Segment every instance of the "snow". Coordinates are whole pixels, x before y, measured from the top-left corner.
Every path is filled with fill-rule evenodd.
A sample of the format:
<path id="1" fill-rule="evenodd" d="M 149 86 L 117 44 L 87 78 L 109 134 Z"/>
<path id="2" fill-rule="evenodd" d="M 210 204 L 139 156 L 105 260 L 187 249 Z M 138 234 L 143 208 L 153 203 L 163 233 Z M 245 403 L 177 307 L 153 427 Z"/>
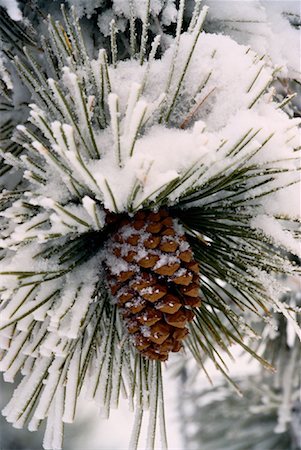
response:
<path id="1" fill-rule="evenodd" d="M 45 372 L 48 368 L 50 363 L 50 358 L 40 358 L 36 363 L 31 373 L 27 376 L 23 378 L 23 380 L 16 390 L 12 399 L 2 412 L 2 414 L 6 416 L 8 421 L 12 423 L 18 420 L 18 416 L 20 412 L 30 404 L 30 400 L 33 398 L 34 394 L 42 379 L 44 378 Z M 19 391 L 23 394 L 20 397 Z"/>
<path id="2" fill-rule="evenodd" d="M 36 419 L 41 420 L 45 418 L 49 407 L 52 401 L 52 398 L 55 393 L 56 389 L 61 374 L 60 367 L 63 361 L 55 360 L 55 362 L 50 366 L 48 370 L 49 374 L 45 384 L 45 387 L 39 400 L 39 402 L 35 410 L 34 415 Z"/>
<path id="3" fill-rule="evenodd" d="M 23 364 L 26 357 L 23 355 L 19 355 L 20 347 L 22 347 L 24 343 L 27 338 L 28 332 L 20 332 L 14 339 L 10 352 L 6 354 L 4 358 L 1 361 L 1 371 L 6 371 L 5 377 L 6 381 L 13 382 L 14 380 L 14 376 Z M 14 365 L 16 368 L 11 367 Z"/>
<path id="4" fill-rule="evenodd" d="M 13 83 L 10 75 L 8 71 L 5 66 L 4 59 L 2 58 L 2 54 L 0 51 L 0 78 L 4 83 L 6 85 L 7 89 L 12 90 L 13 88 Z M 1 2 L 0 4 L 1 6 Z"/>
<path id="5" fill-rule="evenodd" d="M 51 404 L 46 427 L 43 443 L 43 447 L 47 450 L 62 450 L 63 432 L 63 420 L 62 422 L 64 399 L 64 391 L 63 386 L 59 386 L 54 397 L 54 400 Z"/>
<path id="6" fill-rule="evenodd" d="M 180 259 L 175 256 L 171 256 L 167 254 L 163 254 L 157 262 L 154 267 L 154 271 L 155 270 L 163 266 L 168 265 L 176 264 L 176 263 L 180 264 Z"/>
<path id="7" fill-rule="evenodd" d="M 173 64 L 174 48 L 170 48 L 160 60 L 152 60 L 146 71 L 134 61 L 120 61 L 116 69 L 110 67 L 109 76 L 112 92 L 108 97 L 111 120 L 111 127 L 94 134 L 96 149 L 104 156 L 99 160 L 91 159 L 92 152 L 83 159 L 78 154 L 84 149 L 75 142 L 79 139 L 86 144 L 92 145 L 91 137 L 87 130 L 87 116 L 79 86 L 79 77 L 68 68 L 64 68 L 62 81 L 67 90 L 75 96 L 75 104 L 79 126 L 75 127 L 72 119 L 64 104 L 56 82 L 48 80 L 50 86 L 70 124 L 54 121 L 51 125 L 55 142 L 39 118 L 42 113 L 33 105 L 32 118 L 50 141 L 53 149 L 61 156 L 63 164 L 58 164 L 40 142 L 33 141 L 32 145 L 46 158 L 48 163 L 70 190 L 68 167 L 70 163 L 79 176 L 80 183 L 85 185 L 110 210 L 122 211 L 128 208 L 128 202 L 133 201 L 133 207 L 138 208 L 145 202 L 154 199 L 173 181 L 195 165 L 200 163 L 210 166 L 226 155 L 221 152 L 217 153 L 222 141 L 237 139 L 251 127 L 261 128 L 262 141 L 271 133 L 275 133 L 279 142 L 271 141 L 280 154 L 284 157 L 283 148 L 287 148 L 287 156 L 297 139 L 292 128 L 290 134 L 293 139 L 285 141 L 284 130 L 289 127 L 287 117 L 268 100 L 254 102 L 270 80 L 272 71 L 264 66 L 255 54 L 226 37 L 202 34 L 190 62 L 183 86 L 183 103 L 176 106 L 171 116 L 173 129 L 155 123 L 162 107 L 172 101 L 177 80 L 172 80 L 168 95 L 163 94 L 168 80 L 162 74 L 166 66 Z M 175 73 L 182 72 L 181 61 L 185 61 L 190 53 L 194 35 L 185 34 L 181 35 Z M 189 92 L 195 92 L 195 103 L 193 116 L 183 116 L 182 107 L 188 102 Z M 177 190 L 169 197 L 173 203 L 177 200 L 181 192 Z M 233 73 L 233 67 L 236 60 L 240 60 L 240 70 Z M 190 178 L 186 184 L 182 183 L 182 191 L 192 183 Z M 96 79 L 96 60 L 92 64 Z M 204 86 L 198 94 L 198 87 L 200 81 Z M 269 155 L 268 148 L 260 156 Z M 193 117 L 194 127 L 188 127 Z M 177 129 L 182 124 L 188 129 Z M 140 129 L 147 126 L 142 136 Z M 172 147 L 173 159 L 169 158 Z M 145 90 L 141 96 L 142 85 Z M 130 78 L 130 83 L 123 84 Z M 214 166 L 219 169 L 219 162 Z M 200 79 L 200 73 L 205 75 Z M 134 188 L 136 192 L 133 200 Z M 111 151 L 113 145 L 115 152 Z"/>
<path id="8" fill-rule="evenodd" d="M 296 254 L 299 249 L 295 238 L 274 217 L 279 214 L 299 215 L 300 207 L 295 200 L 287 199 L 288 194 L 296 194 L 297 185 L 291 185 L 299 176 L 295 150 L 299 146 L 298 119 L 290 119 L 273 100 L 273 91 L 268 89 L 274 71 L 255 52 L 225 36 L 203 33 L 198 37 L 207 9 L 204 9 L 191 33 L 178 34 L 178 42 L 170 37 L 170 48 L 156 59 L 155 52 L 159 39 L 154 40 L 152 58 L 142 66 L 135 58 L 117 62 L 116 67 L 108 66 L 105 52 L 101 49 L 98 59 L 77 67 L 67 57 L 58 80 L 48 79 L 51 99 L 31 105 L 30 126 L 19 125 L 18 131 L 26 141 L 24 145 L 25 154 L 17 161 L 9 153 L 6 158 L 25 171 L 25 179 L 32 183 L 27 191 L 0 212 L 3 222 L 0 243 L 5 256 L 0 260 L 3 338 L 2 348 L 7 349 L 0 368 L 6 370 L 5 379 L 11 383 L 19 370 L 25 376 L 4 412 L 16 428 L 23 425 L 36 400 L 37 407 L 29 427 L 34 430 L 40 420 L 47 418 L 44 448 L 61 449 L 62 422 L 72 422 L 75 414 L 78 375 L 87 361 L 84 383 L 89 386 L 89 396 L 102 405 L 103 415 L 109 416 L 110 401 L 117 403 L 119 385 L 131 395 L 133 388 L 130 373 L 120 374 L 123 347 L 129 361 L 131 353 L 122 337 L 123 329 L 113 316 L 114 302 L 109 303 L 99 287 L 104 261 L 114 276 L 129 270 L 139 274 L 138 260 L 149 256 L 142 243 L 149 236 L 144 227 L 138 232 L 128 225 L 119 231 L 123 239 L 138 233 L 137 254 L 132 265 L 113 254 L 121 246 L 108 240 L 90 260 L 73 269 L 72 263 L 62 263 L 51 252 L 87 233 L 103 230 L 107 211 L 134 213 L 141 208 L 152 209 L 152 202 L 158 201 L 155 208 L 177 204 L 192 187 L 203 193 L 203 197 L 190 204 L 207 209 L 215 201 L 223 207 L 237 203 L 251 216 L 247 226 L 263 232 L 268 240 Z M 260 173 L 257 179 L 266 181 L 271 171 L 274 177 L 267 185 L 261 184 L 236 198 L 231 189 L 220 190 L 215 197 L 208 190 L 222 175 L 229 178 L 236 168 L 247 167 Z M 277 312 L 281 311 L 288 321 L 290 338 L 301 335 L 293 311 L 278 299 L 285 289 L 270 274 L 251 268 L 248 277 L 266 286 Z M 178 253 L 189 250 L 188 243 L 180 239 L 185 230 L 174 220 L 175 238 L 181 242 L 175 256 L 163 255 L 158 250 L 152 253 L 160 258 L 154 268 L 179 262 Z M 151 17 L 161 14 L 165 25 L 173 22 L 176 16 L 174 1 L 150 0 Z M 155 402 L 160 384 L 155 366 L 151 363 L 149 385 L 150 405 L 151 413 L 163 405 Z M 103 2 L 72 1 L 80 15 L 90 16 Z M 111 13 L 130 19 L 129 2 L 114 0 Z M 16 2 L 2 2 L 14 20 L 21 20 Z M 222 7 L 219 13 L 231 19 L 241 17 L 242 10 Z M 132 1 L 137 15 L 144 18 L 147 1 Z M 148 445 L 153 444 L 155 420 L 151 414 Z M 0 71 L 8 88 L 13 87 L 1 62 Z M 246 3 L 243 10 L 248 17 L 254 10 Z M 248 319 L 241 317 L 241 328 L 247 331 Z M 49 252 L 50 259 L 38 257 L 41 251 Z M 120 254 L 124 257 L 132 246 L 124 246 Z M 106 301 L 104 319 L 97 316 Z M 291 66 L 292 53 L 288 50 L 287 63 Z M 282 423 L 288 417 L 285 402 Z M 142 299 L 136 298 L 126 305 L 131 306 Z M 286 62 L 282 48 L 278 58 Z M 148 336 L 149 328 L 143 327 L 143 335 Z M 103 117 L 97 115 L 105 103 Z M 245 241 L 237 239 L 238 245 L 243 247 Z M 115 22 L 121 30 L 124 22 Z M 146 380 L 140 380 L 137 392 Z M 146 288 L 141 294 L 149 293 L 151 288 Z M 288 262 L 284 269 L 292 270 Z"/>
<path id="9" fill-rule="evenodd" d="M 32 287 L 30 285 L 29 287 L 25 287 L 20 289 L 19 290 L 9 302 L 5 308 L 1 310 L 1 319 L 3 320 L 7 320 L 13 316 L 23 304 L 25 300 L 29 300 L 33 297 L 34 293 L 30 292 L 32 291 Z"/>
<path id="10" fill-rule="evenodd" d="M 104 36 L 109 36 L 110 34 L 110 24 L 114 19 L 117 28 L 119 31 L 124 32 L 126 28 L 126 23 L 125 19 L 121 17 L 117 18 L 113 10 L 111 9 L 107 9 L 102 13 L 98 15 L 98 25 L 99 29 Z"/>
<path id="11" fill-rule="evenodd" d="M 77 382 L 79 374 L 80 362 L 80 349 L 78 345 L 73 354 L 68 368 L 67 377 L 65 399 L 65 405 L 63 419 L 64 423 L 70 423 L 74 422 L 77 399 Z"/>
<path id="12" fill-rule="evenodd" d="M 177 14 L 177 10 L 173 0 L 168 0 L 164 2 L 164 9 L 162 12 L 162 16 L 161 18 L 162 24 L 168 26 L 173 23 L 176 22 Z"/>
<path id="13" fill-rule="evenodd" d="M 4 7 L 6 9 L 8 14 L 12 20 L 17 21 L 21 21 L 23 18 L 21 10 L 19 9 L 18 2 L 17 0 L 0 0 L 0 6 Z"/>
<path id="14" fill-rule="evenodd" d="M 121 165 L 120 141 L 119 124 L 119 103 L 118 96 L 115 94 L 110 93 L 108 98 L 108 102 L 111 118 L 111 125 L 114 142 L 115 152 L 116 161 L 118 165 Z"/>
<path id="15" fill-rule="evenodd" d="M 284 230 L 281 225 L 275 218 L 264 215 L 260 215 L 253 218 L 251 222 L 251 226 L 258 229 L 263 231 L 266 235 L 270 236 L 271 240 L 277 245 L 283 246 L 289 250 L 294 254 L 301 256 L 301 251 L 300 244 L 297 239 L 294 239 L 292 235 L 289 231 Z"/>
<path id="16" fill-rule="evenodd" d="M 96 9 L 102 6 L 103 6 L 104 0 L 95 0 L 92 2 L 89 0 L 68 0 L 69 3 L 76 8 L 77 13 L 80 18 L 84 15 L 86 15 L 89 19 L 95 10 Z"/>
<path id="17" fill-rule="evenodd" d="M 129 2 L 125 2 L 122 0 L 114 0 L 114 9 L 117 14 L 123 14 L 125 17 L 130 18 L 130 9 Z M 148 3 L 148 0 L 133 0 L 134 11 L 137 17 L 144 19 L 145 15 L 146 7 Z M 150 10 L 152 15 L 157 16 L 161 11 L 164 4 L 163 0 L 150 0 Z"/>
<path id="18" fill-rule="evenodd" d="M 124 22 L 124 18 L 129 19 L 131 15 L 131 10 L 129 2 L 121 0 L 113 0 L 112 9 L 107 9 L 104 13 L 100 15 L 99 26 L 104 35 L 109 35 L 109 29 L 108 25 L 113 18 L 117 18 L 117 25 L 120 30 L 120 24 L 123 24 L 122 31 L 125 26 Z M 156 17 L 160 14 L 162 14 L 162 24 L 167 26 L 176 21 L 177 11 L 174 0 L 169 0 L 165 1 L 159 0 L 150 0 L 150 12 L 151 16 Z M 76 8 L 77 12 L 80 17 L 85 15 L 89 18 L 97 9 L 102 7 L 105 1 L 101 0 L 94 1 L 92 5 L 90 0 L 68 0 L 69 4 L 74 6 Z M 145 11 L 147 4 L 147 0 L 133 0 L 133 10 L 135 15 L 140 18 L 143 19 L 145 15 Z"/>
<path id="19" fill-rule="evenodd" d="M 71 339 L 76 339 L 79 334 L 80 327 L 87 313 L 89 305 L 92 301 L 92 295 L 95 288 L 95 282 L 90 282 L 92 283 L 82 287 L 81 291 L 77 295 L 76 302 L 73 308 L 70 312 L 70 319 L 71 319 L 67 325 L 67 329 L 60 331 L 59 329 L 59 334 L 67 337 Z"/>
<path id="20" fill-rule="evenodd" d="M 89 215 L 92 219 L 94 223 L 94 229 L 101 229 L 104 227 L 105 221 L 105 215 L 104 213 L 100 208 L 95 201 L 88 196 L 84 196 L 82 200 L 83 205 Z"/>
<path id="21" fill-rule="evenodd" d="M 293 217 L 297 219 L 301 216 L 300 195 L 300 187 L 298 183 L 296 183 L 274 193 L 273 198 L 263 199 L 262 203 L 265 211 L 268 214 L 272 213 L 280 215 L 289 216 Z"/>
<path id="22" fill-rule="evenodd" d="M 209 7 L 209 29 L 219 30 L 221 32 L 229 35 L 238 42 L 244 44 L 249 45 L 261 55 L 265 55 L 267 61 L 271 61 L 274 66 L 282 67 L 286 69 L 291 77 L 300 77 L 299 51 L 297 43 L 299 39 L 299 30 L 293 27 L 289 22 L 289 14 L 293 14 L 300 17 L 300 1 L 296 1 L 276 0 L 278 1 L 260 0 L 239 1 L 227 0 L 205 0 Z"/>
<path id="23" fill-rule="evenodd" d="M 283 67 L 292 78 L 300 75 L 298 48 L 295 44 L 299 38 L 299 31 L 291 25 L 289 20 L 291 16 L 300 17 L 300 6 L 298 1 L 276 0 L 278 1 L 260 0 L 236 1 L 230 0 L 207 0 L 203 3 L 209 6 L 208 22 L 205 24 L 206 30 L 223 33 L 229 35 L 239 43 L 250 46 L 261 55 L 265 55 L 265 59 L 274 66 Z M 98 20 L 100 31 L 106 36 L 110 35 L 109 24 L 113 18 L 119 28 L 123 32 L 131 15 L 131 9 L 129 3 L 122 0 L 114 0 L 112 6 L 99 15 Z M 163 1 L 159 0 L 150 0 L 150 16 L 153 21 L 160 15 L 160 33 L 165 32 L 164 27 L 176 22 L 177 12 L 174 0 Z M 103 0 L 92 3 L 86 0 L 68 0 L 70 4 L 75 5 L 77 11 L 80 16 L 86 15 L 90 17 L 96 9 L 102 6 Z M 141 1 L 133 0 L 133 11 L 138 17 L 143 18 L 147 0 Z M 185 7 L 185 15 L 190 18 L 195 4 L 191 1 L 187 1 Z M 166 33 L 163 38 L 164 46 L 171 38 Z M 159 26 L 153 25 L 157 32 Z"/>
<path id="24" fill-rule="evenodd" d="M 146 107 L 144 102 L 135 114 L 134 102 L 138 100 L 140 68 L 131 62 L 122 62 L 118 64 L 118 68 L 110 73 L 111 82 L 115 88 L 114 101 L 119 103 L 119 109 L 112 113 L 114 128 L 113 133 L 115 145 L 115 156 L 120 164 L 120 158 L 125 166 L 110 174 L 113 168 L 112 159 L 112 152 L 106 154 L 102 161 L 91 169 L 99 186 L 103 189 L 104 179 L 98 175 L 105 172 L 105 179 L 113 193 L 118 209 L 123 209 L 123 205 L 130 193 L 124 190 L 126 180 L 132 186 L 135 179 L 144 180 L 144 199 L 153 192 L 160 192 L 160 187 L 171 181 L 184 169 L 183 164 L 187 167 L 198 159 L 204 157 L 207 151 L 208 164 L 217 157 L 213 147 L 218 147 L 218 141 L 215 135 L 207 131 L 219 129 L 219 133 L 227 138 L 228 130 L 233 134 L 234 129 L 228 125 L 229 119 L 236 123 L 239 114 L 240 119 L 239 123 L 242 129 L 246 123 L 253 125 L 256 121 L 262 128 L 262 116 L 266 122 L 266 132 L 273 132 L 276 128 L 274 124 L 282 122 L 284 128 L 282 111 L 276 111 L 272 104 L 265 112 L 264 105 L 260 103 L 257 108 L 249 112 L 244 111 L 254 100 L 270 79 L 271 74 L 259 64 L 260 75 L 253 84 L 249 93 L 237 90 L 237 86 L 247 90 L 258 71 L 257 62 L 252 70 L 254 56 L 251 52 L 241 51 L 239 58 L 246 63 L 245 68 L 237 75 L 239 79 L 233 79 L 233 61 L 238 58 L 237 50 L 240 48 L 229 39 L 219 36 L 204 36 L 199 40 L 203 42 L 203 46 L 191 67 L 191 73 L 186 77 L 188 85 L 196 79 L 195 70 L 202 73 L 202 65 L 208 73 L 208 58 L 217 47 L 216 57 L 210 59 L 212 76 L 202 98 L 214 87 L 218 80 L 220 86 L 218 94 L 213 95 L 205 109 L 207 132 L 201 132 L 203 125 L 197 126 L 192 130 L 185 130 L 167 129 L 156 125 L 151 128 L 151 132 L 138 139 L 134 148 L 128 132 L 130 117 L 134 115 L 136 124 L 140 123 Z M 164 89 L 164 79 L 161 88 L 158 82 L 154 85 L 151 80 L 158 80 L 157 73 L 162 72 L 161 66 L 169 60 L 171 50 L 164 55 L 165 61 L 155 61 L 151 68 L 146 94 L 151 96 L 152 101 L 158 89 Z M 108 135 L 105 131 L 99 138 L 99 147 L 104 149 L 107 145 Z M 118 92 L 118 86 L 123 86 L 124 79 L 130 79 L 134 82 L 129 87 L 129 91 L 123 90 Z M 243 86 L 241 75 L 247 71 L 250 75 L 250 81 Z M 180 50 L 182 55 L 191 39 L 187 36 L 187 45 L 183 36 Z M 133 149 L 133 158 L 126 160 L 123 155 L 128 155 L 128 148 Z M 169 159 L 169 149 L 172 144 L 173 151 L 173 160 Z M 111 198 L 107 198 L 105 206 L 112 208 Z M 120 121 L 121 136 L 119 141 L 117 125 Z M 122 119 L 124 104 L 127 108 L 124 121 Z M 136 135 L 137 125 L 135 125 L 130 135 Z M 174 173 L 170 169 L 171 162 L 175 168 Z M 152 180 L 151 186 L 147 186 L 148 180 Z M 123 192 L 123 200 L 117 197 Z M 218 53 L 219 46 L 223 51 Z M 233 95 L 234 82 L 236 87 Z M 214 112 L 217 107 L 219 113 Z M 132 171 L 133 175 L 129 176 Z"/>

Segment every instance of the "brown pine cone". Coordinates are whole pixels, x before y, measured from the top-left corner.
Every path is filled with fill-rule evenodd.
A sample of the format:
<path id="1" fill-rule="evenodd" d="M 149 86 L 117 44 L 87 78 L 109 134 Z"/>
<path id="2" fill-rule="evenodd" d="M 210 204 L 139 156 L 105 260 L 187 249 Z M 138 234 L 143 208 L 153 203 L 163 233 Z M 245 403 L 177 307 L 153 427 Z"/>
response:
<path id="1" fill-rule="evenodd" d="M 177 220 L 168 215 L 167 211 L 163 209 L 156 213 L 140 211 L 132 218 L 123 218 L 108 242 L 106 248 L 106 259 L 104 263 L 111 292 L 120 309 L 128 332 L 136 349 L 148 358 L 163 361 L 168 359 L 169 352 L 178 352 L 182 347 L 182 341 L 189 332 L 186 324 L 194 318 L 193 308 L 200 306 L 199 289 L 199 266 L 193 257 L 193 253 L 182 229 Z"/>

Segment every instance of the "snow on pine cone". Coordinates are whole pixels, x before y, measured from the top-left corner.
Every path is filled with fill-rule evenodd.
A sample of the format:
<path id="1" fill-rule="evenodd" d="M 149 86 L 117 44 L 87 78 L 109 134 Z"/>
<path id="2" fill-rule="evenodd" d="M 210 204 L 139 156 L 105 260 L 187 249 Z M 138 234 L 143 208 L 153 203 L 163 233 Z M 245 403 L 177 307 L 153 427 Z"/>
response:
<path id="1" fill-rule="evenodd" d="M 151 359 L 163 361 L 168 359 L 169 352 L 178 352 L 182 347 L 182 341 L 188 333 L 187 323 L 194 318 L 193 308 L 200 306 L 199 289 L 199 267 L 193 257 L 192 250 L 178 221 L 170 216 L 166 210 L 162 209 L 158 213 L 140 211 L 132 218 L 127 217 L 118 225 L 107 244 L 105 265 L 111 292 L 120 308 L 127 330 L 132 337 L 133 346 L 145 356 Z"/>

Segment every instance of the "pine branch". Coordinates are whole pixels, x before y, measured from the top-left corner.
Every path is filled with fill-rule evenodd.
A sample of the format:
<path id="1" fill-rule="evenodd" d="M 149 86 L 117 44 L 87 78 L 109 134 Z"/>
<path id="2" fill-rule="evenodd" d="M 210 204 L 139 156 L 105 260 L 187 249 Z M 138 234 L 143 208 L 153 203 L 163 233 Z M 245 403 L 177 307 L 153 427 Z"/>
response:
<path id="1" fill-rule="evenodd" d="M 111 28 L 111 65 L 105 49 L 100 49 L 96 59 L 90 58 L 75 9 L 62 10 L 63 23 L 47 18 L 48 34 L 42 41 L 42 50 L 34 47 L 28 38 L 28 48 L 17 44 L 13 63 L 32 96 L 29 120 L 14 131 L 14 123 L 4 124 L 5 141 L 13 139 L 1 154 L 9 164 L 23 171 L 25 188 L 2 193 L 0 201 L 2 219 L 0 268 L 2 331 L 4 350 L 1 368 L 9 382 L 21 371 L 23 378 L 4 414 L 17 427 L 29 420 L 29 429 L 35 429 L 46 419 L 45 448 L 56 448 L 61 446 L 63 423 L 73 422 L 78 396 L 84 386 L 101 407 L 104 416 L 109 417 L 111 406 L 117 406 L 121 395 L 127 396 L 137 412 L 130 446 L 137 448 L 145 412 L 149 410 L 147 446 L 154 449 L 159 427 L 163 448 L 167 447 L 164 417 L 162 368 L 158 355 L 165 357 L 160 348 L 153 359 L 147 359 L 135 343 L 137 332 L 129 332 L 132 325 L 143 331 L 145 316 L 130 312 L 131 298 L 121 307 L 121 297 L 137 275 L 153 276 L 162 289 L 163 278 L 154 271 L 175 262 L 187 274 L 188 286 L 174 283 L 183 275 L 173 273 L 164 282 L 179 302 L 179 311 L 192 320 L 186 345 L 202 368 L 209 357 L 228 379 L 224 354 L 230 355 L 229 345 L 238 344 L 268 368 L 268 362 L 254 351 L 247 338 L 257 336 L 248 318 L 269 315 L 272 307 L 280 309 L 292 320 L 291 308 L 280 304 L 276 296 L 281 290 L 274 280 L 275 274 L 295 274 L 298 270 L 288 261 L 287 250 L 295 252 L 297 244 L 293 232 L 293 218 L 287 217 L 285 228 L 281 226 L 279 210 L 268 210 L 263 198 L 275 203 L 277 192 L 294 184 L 299 174 L 296 164 L 297 120 L 289 119 L 281 109 L 285 104 L 270 103 L 263 95 L 274 75 L 253 52 L 232 42 L 227 44 L 247 74 L 223 71 L 223 38 L 201 34 L 207 10 L 196 3 L 188 34 L 181 33 L 184 16 L 184 2 L 180 2 L 176 34 L 168 52 L 158 55 L 159 37 L 154 37 L 150 50 L 147 43 L 152 31 L 150 4 L 148 0 L 142 22 L 139 60 L 135 59 L 137 18 L 130 2 L 130 38 L 131 60 L 120 61 L 120 40 L 113 22 Z M 145 241 L 154 235 L 160 240 L 152 255 L 161 262 L 162 248 L 174 243 L 176 250 L 164 255 L 168 264 L 143 267 L 141 261 L 150 260 Z M 149 306 L 169 332 L 177 327 L 185 334 L 187 318 L 174 326 L 169 324 L 176 313 L 157 312 L 161 304 Z M 187 303 L 186 286 L 195 288 L 202 298 L 201 307 L 193 295 Z M 129 243 L 123 241 L 134 236 L 140 243 L 127 260 Z M 276 233 L 260 224 L 263 216 L 278 228 Z M 168 334 L 175 352 L 180 349 L 181 341 Z M 145 220 L 153 220 L 159 232 L 148 231 Z M 37 52 L 43 52 L 47 65 L 38 64 Z M 150 326 L 138 335 L 148 342 Z M 18 27 L 12 30 L 10 38 L 22 35 Z M 222 109 L 225 97 L 229 99 L 227 114 Z M 234 88 L 239 91 L 233 102 L 229 97 Z M 186 250 L 187 264 L 178 261 Z M 138 321 L 139 325 L 129 323 L 129 317 Z M 6 40 L 9 32 L 3 25 Z"/>

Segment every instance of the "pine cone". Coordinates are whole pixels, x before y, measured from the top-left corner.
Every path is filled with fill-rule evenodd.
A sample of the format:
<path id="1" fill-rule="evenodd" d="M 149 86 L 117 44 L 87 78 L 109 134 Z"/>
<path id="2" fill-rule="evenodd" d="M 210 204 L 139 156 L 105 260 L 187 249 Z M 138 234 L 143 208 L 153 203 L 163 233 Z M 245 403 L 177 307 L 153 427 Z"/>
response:
<path id="1" fill-rule="evenodd" d="M 112 294 L 120 308 L 127 330 L 132 337 L 133 345 L 145 356 L 149 358 L 164 361 L 168 359 L 169 352 L 178 352 L 182 346 L 182 341 L 188 333 L 187 323 L 194 318 L 193 308 L 200 306 L 199 289 L 199 266 L 193 258 L 193 253 L 177 220 L 168 215 L 167 211 L 162 209 L 157 213 L 140 211 L 132 218 L 123 219 L 108 242 L 105 265 L 109 285 Z"/>

